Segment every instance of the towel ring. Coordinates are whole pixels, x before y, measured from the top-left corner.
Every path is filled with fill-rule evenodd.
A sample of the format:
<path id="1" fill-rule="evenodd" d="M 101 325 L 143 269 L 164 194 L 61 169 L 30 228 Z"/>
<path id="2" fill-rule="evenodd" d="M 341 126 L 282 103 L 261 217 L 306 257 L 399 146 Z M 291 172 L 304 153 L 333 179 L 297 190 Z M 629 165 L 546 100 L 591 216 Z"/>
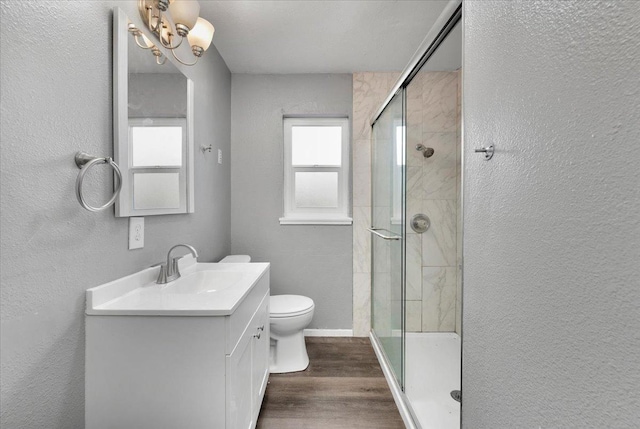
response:
<path id="1" fill-rule="evenodd" d="M 87 210 L 92 212 L 96 212 L 104 210 L 113 205 L 118 197 L 122 187 L 122 174 L 117 164 L 109 157 L 96 157 L 83 152 L 77 152 L 75 156 L 75 162 L 80 170 L 76 182 L 76 196 L 81 206 Z M 87 171 L 94 165 L 100 163 L 109 164 L 113 169 L 116 174 L 116 189 L 111 199 L 105 204 L 98 207 L 94 207 L 88 204 L 83 195 L 82 188 L 84 177 Z"/>

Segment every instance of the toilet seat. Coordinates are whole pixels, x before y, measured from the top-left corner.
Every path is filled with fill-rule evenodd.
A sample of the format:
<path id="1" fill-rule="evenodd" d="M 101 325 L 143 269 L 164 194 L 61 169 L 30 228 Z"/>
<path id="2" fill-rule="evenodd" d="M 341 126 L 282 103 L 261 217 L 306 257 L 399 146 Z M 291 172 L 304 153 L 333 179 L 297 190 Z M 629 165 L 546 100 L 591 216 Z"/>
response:
<path id="1" fill-rule="evenodd" d="M 292 317 L 306 314 L 314 310 L 314 304 L 313 300 L 305 296 L 295 295 L 276 295 L 270 297 L 270 318 L 281 318 Z"/>

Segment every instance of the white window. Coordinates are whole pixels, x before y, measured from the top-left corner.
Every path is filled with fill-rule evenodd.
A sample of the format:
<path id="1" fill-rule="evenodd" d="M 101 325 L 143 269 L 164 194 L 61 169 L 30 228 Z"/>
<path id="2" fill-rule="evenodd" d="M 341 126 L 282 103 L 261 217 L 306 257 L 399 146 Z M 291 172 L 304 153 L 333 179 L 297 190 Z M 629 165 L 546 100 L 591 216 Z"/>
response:
<path id="1" fill-rule="evenodd" d="M 284 215 L 280 220 L 280 224 L 351 224 L 353 220 L 349 216 L 349 135 L 348 118 L 284 118 Z"/>
<path id="2" fill-rule="evenodd" d="M 129 118 L 128 125 L 129 135 L 126 147 L 120 148 L 119 159 L 123 174 L 123 185 L 119 202 L 119 216 L 144 216 L 149 215 L 193 212 L 193 196 L 187 192 L 190 175 L 193 171 L 193 153 L 189 149 L 187 131 L 187 122 L 185 118 Z"/>
<path id="3" fill-rule="evenodd" d="M 391 222 L 392 224 L 397 225 L 402 224 L 402 204 L 403 186 L 404 180 L 403 173 L 405 169 L 405 127 L 400 121 L 396 121 L 394 125 L 395 126 L 394 145 L 395 149 L 394 154 L 395 161 L 392 170 L 392 195 L 393 203 Z"/>

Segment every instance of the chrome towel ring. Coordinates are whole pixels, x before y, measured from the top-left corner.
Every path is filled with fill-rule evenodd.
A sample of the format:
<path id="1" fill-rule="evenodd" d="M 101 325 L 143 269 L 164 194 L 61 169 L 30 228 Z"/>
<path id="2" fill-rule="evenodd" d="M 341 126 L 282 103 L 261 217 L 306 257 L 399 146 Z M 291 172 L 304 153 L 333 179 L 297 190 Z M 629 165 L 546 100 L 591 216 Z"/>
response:
<path id="1" fill-rule="evenodd" d="M 106 209 L 114 204 L 122 188 L 122 174 L 117 164 L 109 157 L 96 157 L 83 152 L 77 152 L 75 155 L 75 162 L 80 170 L 76 182 L 76 195 L 80 205 L 88 211 L 95 212 L 101 211 Z M 103 163 L 111 166 L 116 174 L 116 182 L 115 191 L 111 199 L 105 204 L 98 207 L 94 207 L 88 204 L 83 195 L 82 188 L 84 177 L 87 171 L 95 164 L 103 164 Z"/>

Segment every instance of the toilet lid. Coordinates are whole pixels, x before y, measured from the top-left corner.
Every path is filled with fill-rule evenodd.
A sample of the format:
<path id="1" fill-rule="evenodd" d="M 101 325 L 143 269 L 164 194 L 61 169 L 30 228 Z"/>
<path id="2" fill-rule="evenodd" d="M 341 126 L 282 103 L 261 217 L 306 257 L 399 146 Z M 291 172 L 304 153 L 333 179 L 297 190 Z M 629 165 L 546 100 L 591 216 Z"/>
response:
<path id="1" fill-rule="evenodd" d="M 314 308 L 314 304 L 313 300 L 305 296 L 295 295 L 276 295 L 270 297 L 270 317 L 288 317 L 307 313 Z"/>

